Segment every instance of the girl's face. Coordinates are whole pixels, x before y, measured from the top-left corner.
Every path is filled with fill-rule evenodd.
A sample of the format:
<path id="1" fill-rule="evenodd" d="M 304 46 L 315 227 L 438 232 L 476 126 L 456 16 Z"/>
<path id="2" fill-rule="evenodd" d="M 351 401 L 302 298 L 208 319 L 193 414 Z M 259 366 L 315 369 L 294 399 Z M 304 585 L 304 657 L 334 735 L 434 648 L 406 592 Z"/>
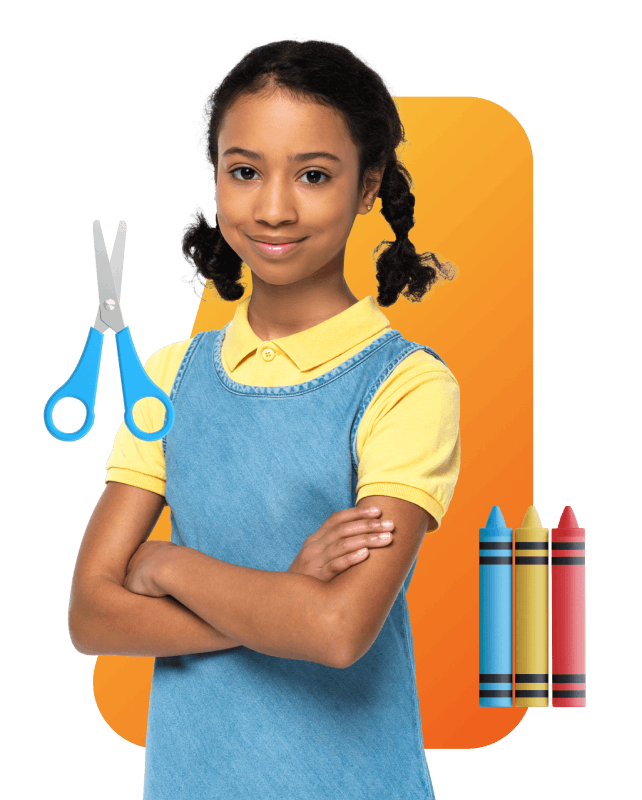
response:
<path id="1" fill-rule="evenodd" d="M 275 285 L 293 284 L 314 275 L 318 278 L 343 268 L 346 243 L 357 213 L 365 214 L 374 197 L 358 187 L 358 151 L 340 114 L 334 110 L 312 102 L 294 99 L 283 91 L 277 90 L 270 96 L 251 95 L 239 99 L 226 113 L 219 131 L 216 182 L 217 215 L 219 227 L 226 241 L 262 282 Z"/>

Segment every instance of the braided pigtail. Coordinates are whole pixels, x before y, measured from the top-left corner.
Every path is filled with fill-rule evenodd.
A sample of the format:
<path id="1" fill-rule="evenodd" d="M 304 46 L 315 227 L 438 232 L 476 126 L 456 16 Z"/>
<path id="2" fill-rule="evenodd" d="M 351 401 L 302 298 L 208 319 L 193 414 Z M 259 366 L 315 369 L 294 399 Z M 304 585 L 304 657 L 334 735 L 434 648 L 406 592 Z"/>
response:
<path id="1" fill-rule="evenodd" d="M 211 280 L 220 296 L 225 300 L 240 300 L 248 284 L 240 283 L 243 268 L 241 259 L 225 240 L 218 225 L 210 225 L 201 206 L 196 205 L 194 212 L 194 221 L 186 224 L 181 231 L 181 251 L 185 260 L 190 266 L 189 274 L 181 276 L 180 280 L 189 286 L 193 295 L 200 298 L 207 281 Z"/>
<path id="2" fill-rule="evenodd" d="M 397 237 L 394 242 L 386 241 L 381 242 L 374 252 L 378 252 L 384 245 L 389 245 L 376 260 L 376 274 L 379 286 L 377 302 L 381 307 L 388 307 L 396 302 L 400 294 L 413 302 L 420 301 L 423 296 L 441 276 L 451 279 L 453 274 L 450 263 L 443 264 L 433 252 L 418 253 L 409 238 L 409 232 L 415 224 L 414 214 L 415 198 L 410 190 L 411 178 L 405 166 L 394 157 L 390 159 L 385 168 L 379 192 L 382 203 L 381 212 Z"/>

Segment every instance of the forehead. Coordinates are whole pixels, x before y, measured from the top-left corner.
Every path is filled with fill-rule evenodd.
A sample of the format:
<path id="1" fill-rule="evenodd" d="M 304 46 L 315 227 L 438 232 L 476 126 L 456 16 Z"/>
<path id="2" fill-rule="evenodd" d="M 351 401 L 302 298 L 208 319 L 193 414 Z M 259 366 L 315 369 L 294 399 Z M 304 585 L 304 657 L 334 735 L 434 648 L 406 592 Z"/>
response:
<path id="1" fill-rule="evenodd" d="M 262 152 L 266 159 L 292 155 L 298 152 L 329 151 L 346 161 L 357 158 L 357 151 L 341 113 L 334 109 L 309 100 L 298 99 L 286 92 L 276 90 L 270 94 L 248 95 L 242 97 L 233 104 L 224 115 L 218 136 L 218 151 L 221 155 L 228 147 L 237 147 Z"/>

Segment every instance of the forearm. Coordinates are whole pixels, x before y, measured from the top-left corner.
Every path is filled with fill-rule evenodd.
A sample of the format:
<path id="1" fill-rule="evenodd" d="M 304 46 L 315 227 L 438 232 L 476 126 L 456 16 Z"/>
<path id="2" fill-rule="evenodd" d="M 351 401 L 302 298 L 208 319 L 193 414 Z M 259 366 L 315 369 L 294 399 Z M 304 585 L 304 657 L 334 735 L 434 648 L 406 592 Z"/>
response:
<path id="1" fill-rule="evenodd" d="M 179 546 L 167 551 L 154 579 L 159 588 L 171 595 L 216 629 L 246 647 L 264 654 L 337 666 L 340 659 L 334 634 L 333 615 L 328 605 L 330 597 L 326 583 L 308 575 L 266 571 L 230 564 L 188 547 Z"/>
<path id="2" fill-rule="evenodd" d="M 217 651 L 240 646 L 240 642 L 234 640 L 220 632 L 172 597 L 150 597 L 132 593 L 114 580 L 103 578 L 94 581 L 91 591 L 86 590 L 81 602 L 69 610 L 69 628 L 73 644 L 79 651 L 89 655 L 171 656 Z"/>

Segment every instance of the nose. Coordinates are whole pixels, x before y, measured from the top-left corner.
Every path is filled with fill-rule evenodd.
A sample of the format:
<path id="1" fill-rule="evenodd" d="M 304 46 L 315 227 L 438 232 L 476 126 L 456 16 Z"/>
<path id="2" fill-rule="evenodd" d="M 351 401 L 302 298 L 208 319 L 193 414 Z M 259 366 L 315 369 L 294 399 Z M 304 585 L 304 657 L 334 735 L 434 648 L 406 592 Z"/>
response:
<path id="1" fill-rule="evenodd" d="M 298 220 L 294 189 L 285 178 L 275 176 L 263 182 L 260 189 L 254 196 L 255 201 L 254 208 L 254 220 L 259 223 L 263 223 L 272 227 L 293 223 Z"/>

